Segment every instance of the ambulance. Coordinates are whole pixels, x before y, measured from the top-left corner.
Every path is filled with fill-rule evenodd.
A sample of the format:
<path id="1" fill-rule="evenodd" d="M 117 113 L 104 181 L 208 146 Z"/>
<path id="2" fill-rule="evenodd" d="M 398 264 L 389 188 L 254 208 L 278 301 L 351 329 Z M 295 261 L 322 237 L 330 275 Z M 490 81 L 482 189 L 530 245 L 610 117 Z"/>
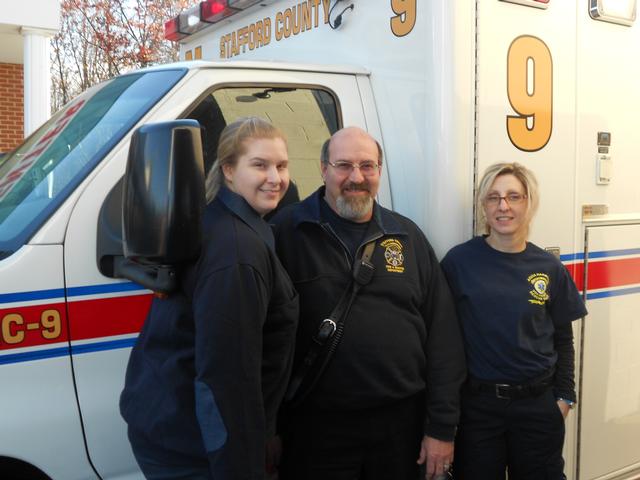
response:
<path id="1" fill-rule="evenodd" d="M 474 192 L 478 176 L 494 161 L 519 161 L 535 172 L 541 185 L 541 204 L 530 239 L 560 257 L 585 297 L 590 315 L 574 323 L 578 403 L 567 419 L 566 474 L 570 480 L 640 479 L 640 136 L 635 123 L 640 113 L 640 23 L 636 18 L 636 0 L 206 0 L 165 23 L 165 36 L 180 43 L 180 63 L 130 72 L 89 89 L 57 113 L 0 163 L 0 479 L 141 479 L 117 408 L 127 361 L 152 299 L 151 290 L 118 276 L 117 261 L 122 258 L 122 189 L 131 136 L 141 125 L 185 119 L 196 119 L 203 128 L 204 168 L 213 163 L 218 134 L 226 124 L 243 115 L 261 115 L 280 127 L 288 136 L 292 177 L 302 198 L 320 186 L 319 154 L 322 143 L 340 127 L 356 125 L 370 132 L 383 146 L 385 159 L 378 202 L 413 219 L 424 230 L 439 256 L 474 234 Z"/>

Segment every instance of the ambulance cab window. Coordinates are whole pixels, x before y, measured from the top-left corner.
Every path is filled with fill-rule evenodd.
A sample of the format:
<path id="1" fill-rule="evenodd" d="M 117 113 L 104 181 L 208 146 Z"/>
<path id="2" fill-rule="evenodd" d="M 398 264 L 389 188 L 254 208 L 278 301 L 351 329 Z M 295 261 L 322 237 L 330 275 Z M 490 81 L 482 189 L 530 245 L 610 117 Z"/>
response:
<path id="1" fill-rule="evenodd" d="M 317 189 L 322 183 L 320 172 L 320 153 L 322 145 L 341 125 L 336 98 L 329 92 L 319 89 L 280 86 L 262 87 L 231 87 L 218 89 L 206 96 L 187 117 L 198 120 L 204 128 L 203 137 L 203 145 L 205 156 L 205 169 L 208 170 L 214 162 L 220 133 L 225 126 L 241 117 L 258 116 L 265 118 L 285 132 L 288 141 L 291 178 L 295 184 L 301 200 Z"/>

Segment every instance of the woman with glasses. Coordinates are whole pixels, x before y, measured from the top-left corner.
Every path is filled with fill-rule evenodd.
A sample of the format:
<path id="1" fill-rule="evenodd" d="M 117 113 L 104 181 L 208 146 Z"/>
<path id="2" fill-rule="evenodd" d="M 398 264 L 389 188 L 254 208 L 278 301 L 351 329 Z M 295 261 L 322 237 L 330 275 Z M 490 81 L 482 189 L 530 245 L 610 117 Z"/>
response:
<path id="1" fill-rule="evenodd" d="M 453 248 L 441 262 L 452 290 L 464 336 L 468 367 L 468 380 L 463 388 L 461 419 L 455 445 L 454 478 L 468 480 L 504 480 L 506 470 L 510 480 L 564 479 L 562 452 L 564 437 L 564 419 L 575 402 L 573 331 L 571 322 L 587 314 L 583 301 L 566 269 L 553 255 L 527 241 L 530 225 L 538 206 L 538 187 L 533 173 L 518 163 L 501 163 L 490 166 L 483 175 L 477 193 L 478 227 L 483 234 Z"/>

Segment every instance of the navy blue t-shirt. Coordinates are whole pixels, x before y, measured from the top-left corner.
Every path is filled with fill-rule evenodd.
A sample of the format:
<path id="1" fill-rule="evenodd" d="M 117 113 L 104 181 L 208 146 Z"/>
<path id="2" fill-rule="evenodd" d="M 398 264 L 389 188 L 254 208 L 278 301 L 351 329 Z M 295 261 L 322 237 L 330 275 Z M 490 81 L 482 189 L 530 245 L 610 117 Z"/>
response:
<path id="1" fill-rule="evenodd" d="M 556 327 L 562 327 L 587 314 L 581 297 L 567 270 L 557 258 L 531 243 L 527 243 L 525 251 L 517 253 L 507 253 L 496 250 L 486 243 L 485 237 L 476 237 L 451 249 L 442 262 L 442 267 L 449 282 L 455 301 L 464 336 L 469 373 L 473 378 L 498 383 L 522 383 L 538 376 L 556 364 L 557 353 L 554 347 L 554 334 Z"/>

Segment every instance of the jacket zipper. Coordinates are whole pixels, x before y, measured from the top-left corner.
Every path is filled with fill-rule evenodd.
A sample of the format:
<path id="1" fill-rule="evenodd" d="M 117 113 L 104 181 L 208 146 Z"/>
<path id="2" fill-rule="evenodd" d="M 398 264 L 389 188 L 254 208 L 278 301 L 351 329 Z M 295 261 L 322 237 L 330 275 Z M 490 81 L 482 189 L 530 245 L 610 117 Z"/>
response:
<path id="1" fill-rule="evenodd" d="M 331 236 L 335 239 L 342 248 L 343 254 L 344 254 L 347 265 L 350 270 L 353 268 L 353 261 L 351 260 L 349 252 L 347 247 L 333 229 L 330 224 L 326 223 L 320 223 L 321 227 Z M 384 232 L 379 232 L 374 235 L 368 238 L 360 244 L 356 250 L 356 258 L 358 258 L 358 254 L 365 245 L 372 241 L 378 240 L 384 236 Z"/>
<path id="2" fill-rule="evenodd" d="M 350 256 L 348 252 L 348 249 L 344 243 L 336 233 L 333 229 L 330 224 L 326 223 L 320 223 L 320 225 L 325 232 L 327 232 L 332 238 L 338 242 L 338 244 L 342 249 L 346 262 L 347 267 L 350 271 L 351 265 Z"/>

